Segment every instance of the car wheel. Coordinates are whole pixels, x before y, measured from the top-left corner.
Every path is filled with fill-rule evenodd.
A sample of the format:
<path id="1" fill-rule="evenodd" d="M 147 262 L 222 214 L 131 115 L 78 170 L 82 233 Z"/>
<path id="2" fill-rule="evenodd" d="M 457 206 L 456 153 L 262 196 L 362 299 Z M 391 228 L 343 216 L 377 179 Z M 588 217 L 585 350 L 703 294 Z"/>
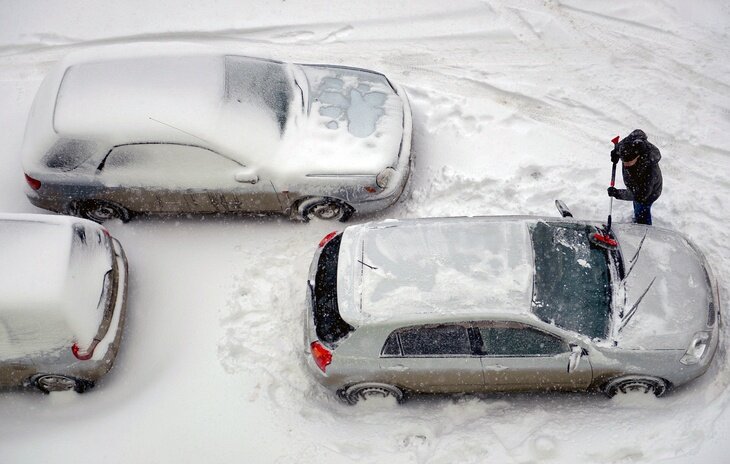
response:
<path id="1" fill-rule="evenodd" d="M 47 394 L 56 391 L 68 391 L 73 390 L 78 393 L 82 393 L 93 386 L 93 382 L 58 374 L 42 374 L 33 378 L 31 383 L 42 392 Z"/>
<path id="2" fill-rule="evenodd" d="M 80 216 L 98 223 L 102 223 L 108 220 L 119 219 L 123 222 L 128 222 L 130 218 L 130 212 L 123 207 L 114 203 L 103 201 L 89 201 L 80 204 L 77 208 L 77 212 Z"/>
<path id="3" fill-rule="evenodd" d="M 667 389 L 667 382 L 659 378 L 644 376 L 623 376 L 609 381 L 603 388 L 604 393 L 609 397 L 613 397 L 618 394 L 624 394 L 632 392 L 637 392 L 647 394 L 652 393 L 657 397 L 663 396 Z"/>
<path id="4" fill-rule="evenodd" d="M 321 198 L 315 198 L 306 200 L 300 203 L 297 209 L 300 217 L 305 221 L 313 219 L 332 221 L 337 220 L 341 222 L 347 221 L 352 215 L 354 211 L 352 207 L 341 201 L 333 199 Z"/>
<path id="5" fill-rule="evenodd" d="M 378 383 L 363 383 L 354 385 L 342 390 L 339 394 L 349 404 L 354 405 L 361 401 L 378 400 L 393 398 L 399 403 L 403 402 L 405 398 L 403 391 L 397 387 L 391 385 Z"/>

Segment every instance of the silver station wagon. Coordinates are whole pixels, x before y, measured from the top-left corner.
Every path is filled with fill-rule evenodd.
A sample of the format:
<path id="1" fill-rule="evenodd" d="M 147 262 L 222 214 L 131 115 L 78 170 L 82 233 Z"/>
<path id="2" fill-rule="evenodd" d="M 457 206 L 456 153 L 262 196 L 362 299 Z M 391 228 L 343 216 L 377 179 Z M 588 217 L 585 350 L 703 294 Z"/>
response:
<path id="1" fill-rule="evenodd" d="M 608 251 L 589 240 L 599 224 L 560 218 L 518 217 L 475 217 L 383 221 L 349 227 L 342 233 L 333 232 L 322 240 L 310 268 L 305 334 L 309 366 L 317 380 L 350 403 L 373 396 L 391 396 L 401 401 L 408 392 L 477 392 L 547 390 L 601 390 L 608 395 L 635 390 L 660 396 L 669 388 L 679 386 L 705 373 L 717 349 L 720 306 L 717 283 L 703 255 L 682 235 L 662 228 L 615 223 L 613 233 L 619 248 Z"/>
<path id="2" fill-rule="evenodd" d="M 115 217 L 126 221 L 136 213 L 282 213 L 296 218 L 347 219 L 351 214 L 375 212 L 393 204 L 400 196 L 410 174 L 412 113 L 405 92 L 378 72 L 342 66 L 293 64 L 222 53 L 141 55 L 117 50 L 107 53 L 96 50 L 70 55 L 50 72 L 38 91 L 28 120 L 22 155 L 30 202 L 41 208 L 81 216 L 99 222 Z"/>
<path id="3" fill-rule="evenodd" d="M 63 216 L 17 214 L 0 214 L 0 249 L 3 260 L 0 264 L 0 388 L 33 386 L 44 392 L 74 390 L 80 393 L 89 388 L 111 368 L 119 348 L 125 319 L 127 278 L 127 262 L 121 245 L 100 225 L 87 220 Z"/>

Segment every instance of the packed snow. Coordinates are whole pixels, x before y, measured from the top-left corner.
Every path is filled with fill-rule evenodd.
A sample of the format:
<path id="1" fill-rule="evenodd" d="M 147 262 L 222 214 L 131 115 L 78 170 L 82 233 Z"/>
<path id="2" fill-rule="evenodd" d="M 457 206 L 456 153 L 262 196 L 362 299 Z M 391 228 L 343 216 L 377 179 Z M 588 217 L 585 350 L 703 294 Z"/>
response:
<path id="1" fill-rule="evenodd" d="M 719 280 L 721 299 L 728 302 L 730 184 L 727 180 L 730 139 L 730 5 L 720 0 L 695 2 L 475 0 L 396 3 L 388 0 L 334 2 L 295 0 L 276 2 L 222 1 L 179 4 L 171 2 L 7 1 L 0 4 L 0 154 L 0 212 L 40 212 L 27 202 L 19 154 L 31 102 L 45 74 L 66 54 L 88 46 L 170 42 L 192 47 L 211 44 L 227 47 L 236 53 L 293 62 L 331 63 L 379 70 L 406 89 L 413 109 L 415 166 L 407 194 L 399 204 L 371 219 L 496 214 L 555 214 L 553 199 L 562 198 L 579 218 L 603 219 L 607 215 L 611 138 L 641 127 L 663 154 L 664 193 L 653 209 L 655 224 L 684 232 L 703 249 Z M 62 459 L 81 462 L 379 462 L 620 463 L 637 462 L 724 463 L 730 447 L 730 372 L 726 354 L 727 326 L 723 326 L 720 350 L 706 375 L 660 399 L 636 395 L 610 400 L 599 394 L 526 394 L 417 398 L 402 406 L 371 404 L 349 408 L 323 389 L 306 372 L 302 331 L 307 269 L 318 240 L 341 224 L 297 224 L 278 218 L 194 217 L 144 218 L 127 224 L 111 223 L 107 227 L 124 245 L 130 265 L 128 325 L 116 365 L 94 390 L 82 395 L 0 392 L 0 463 L 17 463 Z M 631 203 L 614 201 L 613 221 L 630 221 Z"/>

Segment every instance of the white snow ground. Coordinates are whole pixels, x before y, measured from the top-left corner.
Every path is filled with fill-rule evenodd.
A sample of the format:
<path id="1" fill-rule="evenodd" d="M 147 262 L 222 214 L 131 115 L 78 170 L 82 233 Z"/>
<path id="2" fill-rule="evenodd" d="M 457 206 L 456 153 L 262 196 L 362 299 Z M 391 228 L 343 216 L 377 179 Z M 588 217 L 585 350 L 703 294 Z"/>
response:
<path id="1" fill-rule="evenodd" d="M 380 70 L 406 87 L 413 105 L 416 166 L 408 199 L 377 217 L 531 213 L 553 215 L 553 199 L 563 198 L 580 218 L 602 218 L 607 214 L 610 138 L 640 127 L 663 152 L 664 194 L 655 207 L 655 223 L 685 232 L 703 248 L 720 279 L 723 301 L 730 301 L 729 169 L 730 165 L 730 5 L 721 0 L 689 2 L 585 1 L 376 1 L 196 2 L 1 0 L 0 9 L 0 212 L 40 212 L 27 203 L 18 155 L 29 106 L 45 71 L 66 53 L 84 46 L 136 42 L 216 43 L 244 53 L 293 61 L 347 64 Z M 306 270 L 315 245 L 333 225 L 289 223 L 286 219 L 197 218 L 143 219 L 128 224 L 112 223 L 108 228 L 124 243 L 130 262 L 129 326 L 115 369 L 91 392 L 82 396 L 9 392 L 0 394 L 0 464 L 53 460 L 116 463 L 189 462 L 444 462 L 554 463 L 728 462 L 730 424 L 730 367 L 723 347 L 707 375 L 659 400 L 644 398 L 608 400 L 600 395 L 556 394 L 417 399 L 401 407 L 346 407 L 316 385 L 304 369 L 301 329 Z M 630 220 L 630 204 L 616 202 L 614 218 Z"/>

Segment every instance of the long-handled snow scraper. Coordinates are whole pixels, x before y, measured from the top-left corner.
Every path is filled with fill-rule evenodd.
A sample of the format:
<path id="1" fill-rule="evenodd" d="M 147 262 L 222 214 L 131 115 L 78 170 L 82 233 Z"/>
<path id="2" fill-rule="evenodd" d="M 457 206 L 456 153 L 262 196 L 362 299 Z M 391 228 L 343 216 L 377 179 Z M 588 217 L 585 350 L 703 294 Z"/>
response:
<path id="1" fill-rule="evenodd" d="M 618 244 L 610 235 L 612 220 L 612 211 L 613 197 L 610 197 L 609 213 L 606 226 L 602 233 L 598 231 L 591 236 L 592 241 L 597 245 L 605 248 L 612 249 L 617 248 Z M 615 181 L 617 161 L 612 162 L 612 170 L 610 187 L 615 187 Z M 619 139 L 618 135 L 611 140 L 614 144 L 614 148 L 616 150 Z"/>

